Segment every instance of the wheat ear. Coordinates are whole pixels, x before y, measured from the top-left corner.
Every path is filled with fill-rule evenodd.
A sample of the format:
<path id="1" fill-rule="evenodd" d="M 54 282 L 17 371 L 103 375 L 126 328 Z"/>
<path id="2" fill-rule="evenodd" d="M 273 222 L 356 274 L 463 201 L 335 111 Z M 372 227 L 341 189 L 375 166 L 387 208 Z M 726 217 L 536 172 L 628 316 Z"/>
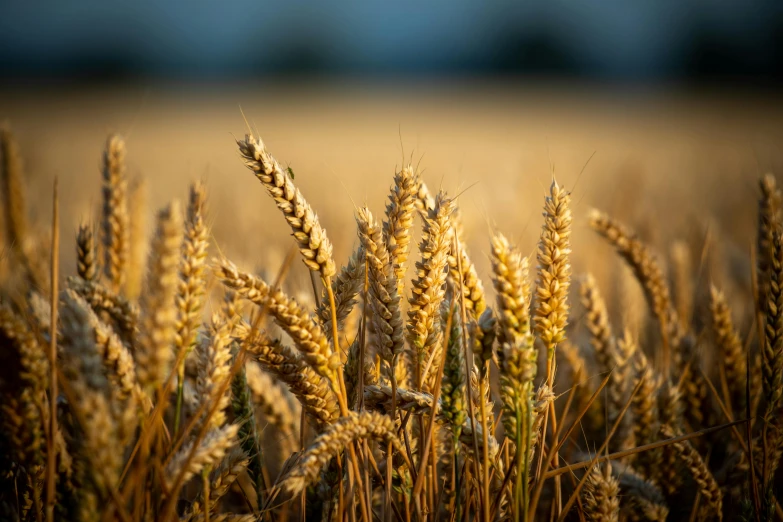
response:
<path id="1" fill-rule="evenodd" d="M 421 242 L 419 247 L 421 258 L 416 264 L 416 277 L 413 282 L 409 302 L 407 333 L 407 340 L 414 351 L 416 384 L 419 389 L 428 390 L 433 381 L 422 374 L 422 369 L 434 351 L 439 350 L 442 333 L 439 324 L 439 308 L 445 294 L 445 290 L 447 258 L 451 243 L 451 228 L 449 220 L 454 208 L 453 200 L 449 199 L 442 192 L 437 195 L 434 205 L 424 218 L 424 224 Z M 434 360 L 439 360 L 436 352 Z"/>
<path id="2" fill-rule="evenodd" d="M 346 320 L 356 304 L 356 297 L 364 284 L 365 268 L 365 251 L 363 246 L 359 246 L 349 259 L 348 263 L 343 267 L 338 275 L 332 282 L 332 289 L 335 301 L 335 308 L 338 325 L 338 331 L 342 331 Z M 327 292 L 324 292 L 316 312 L 321 323 L 325 335 L 332 342 L 332 323 L 331 308 Z"/>
<path id="3" fill-rule="evenodd" d="M 389 201 L 386 206 L 386 218 L 383 224 L 383 241 L 389 254 L 397 284 L 397 295 L 403 295 L 407 261 L 410 239 L 410 232 L 412 227 L 416 200 L 420 182 L 411 165 L 405 167 L 395 174 L 393 187 L 389 196 Z"/>
<path id="4" fill-rule="evenodd" d="M 91 227 L 83 224 L 79 228 L 77 236 L 77 246 L 76 250 L 77 258 L 77 272 L 80 277 L 87 281 L 92 281 L 96 280 L 98 273 L 94 236 Z"/>
<path id="5" fill-rule="evenodd" d="M 365 207 L 358 210 L 356 219 L 358 227 L 358 234 L 366 253 L 366 257 L 369 269 L 369 307 L 371 311 L 371 325 L 378 342 L 378 352 L 384 360 L 391 363 L 393 356 L 401 353 L 404 347 L 403 326 L 400 308 L 400 297 L 398 293 L 398 287 L 390 256 L 383 240 L 381 229 L 369 210 Z"/>
<path id="6" fill-rule="evenodd" d="M 177 272 L 179 263 L 182 233 L 182 221 L 179 204 L 175 201 L 158 214 L 157 229 L 150 249 L 149 270 L 146 286 L 141 297 L 141 329 L 139 333 L 139 345 L 135 355 L 137 363 L 137 372 L 141 386 L 147 392 L 158 389 L 169 374 L 173 353 L 172 348 L 175 339 L 176 313 L 175 301 L 178 277 Z"/>
<path id="7" fill-rule="evenodd" d="M 745 398 L 747 374 L 746 356 L 738 333 L 734 325 L 729 307 L 724 294 L 712 284 L 710 291 L 710 310 L 715 340 L 721 356 L 725 370 L 727 384 L 730 395 L 731 404 L 736 412 L 745 412 Z"/>
<path id="8" fill-rule="evenodd" d="M 612 475 L 612 465 L 608 462 L 604 465 L 593 468 L 585 485 L 584 498 L 584 507 L 587 520 L 594 522 L 618 522 L 620 509 L 619 490 L 619 483 Z"/>
<path id="9" fill-rule="evenodd" d="M 262 141 L 251 135 L 246 135 L 244 140 L 237 142 L 246 165 L 262 183 L 281 211 L 292 230 L 306 265 L 312 270 L 320 273 L 322 277 L 328 278 L 334 275 L 336 271 L 332 255 L 332 246 L 320 224 L 318 217 L 313 211 L 289 175 L 266 149 Z"/>
<path id="10" fill-rule="evenodd" d="M 758 299 L 759 310 L 765 313 L 768 302 L 769 278 L 770 274 L 773 234 L 775 230 L 781 227 L 781 207 L 783 200 L 783 195 L 777 185 L 775 177 L 771 174 L 767 174 L 759 180 L 760 195 L 758 211 L 757 263 L 756 269 L 757 273 Z"/>
<path id="11" fill-rule="evenodd" d="M 197 332 L 202 320 L 201 314 L 204 302 L 206 290 L 206 269 L 205 265 L 207 254 L 209 231 L 205 223 L 206 188 L 202 183 L 196 183 L 191 186 L 182 249 L 182 259 L 179 269 L 179 279 L 177 297 L 177 303 L 176 346 L 178 350 L 190 350 L 195 342 Z"/>
<path id="12" fill-rule="evenodd" d="M 125 167 L 125 142 L 117 135 L 112 135 L 108 137 L 104 151 L 102 171 L 103 179 L 103 238 L 105 258 L 104 269 L 110 289 L 118 292 L 123 288 L 125 281 L 128 261 L 129 247 L 129 230 L 128 197 L 127 193 L 128 183 Z"/>
<path id="13" fill-rule="evenodd" d="M 208 431 L 198 445 L 191 459 L 190 455 L 193 449 L 194 441 L 185 444 L 171 459 L 166 469 L 166 480 L 172 485 L 182 472 L 182 485 L 204 469 L 218 465 L 235 443 L 239 427 L 235 424 L 230 424 Z"/>
<path id="14" fill-rule="evenodd" d="M 327 380 L 320 376 L 304 361 L 299 353 L 283 344 L 278 340 L 270 340 L 260 334 L 250 337 L 251 328 L 242 325 L 237 328 L 238 338 L 248 347 L 248 351 L 255 356 L 265 369 L 273 374 L 286 384 L 302 405 L 308 418 L 319 432 L 334 421 L 339 414 L 336 397 Z"/>
<path id="15" fill-rule="evenodd" d="M 21 390 L 17 391 L 15 396 L 7 397 L 8 403 L 2 407 L 10 422 L 12 417 L 16 417 L 16 421 L 11 423 L 14 440 L 20 461 L 27 464 L 28 471 L 43 463 L 43 454 L 46 443 L 44 436 L 44 424 L 46 420 L 43 416 L 47 409 L 45 396 L 48 383 L 49 364 L 45 353 L 28 326 L 9 308 L 0 302 L 0 335 L 12 345 L 19 357 L 19 376 L 21 380 Z"/>
<path id="16" fill-rule="evenodd" d="M 137 307 L 122 296 L 112 291 L 101 284 L 94 281 L 86 281 L 80 278 L 68 277 L 68 287 L 87 301 L 96 313 L 106 313 L 116 325 L 119 333 L 126 339 L 134 339 L 140 319 L 140 313 Z"/>
<path id="17" fill-rule="evenodd" d="M 394 421 L 388 416 L 374 412 L 351 413 L 339 419 L 320 435 L 315 440 L 304 452 L 293 467 L 280 479 L 278 485 L 293 495 L 298 494 L 317 479 L 324 466 L 341 451 L 355 441 L 368 438 L 392 444 L 395 450 L 404 452 L 404 448 L 395 432 Z"/>
<path id="18" fill-rule="evenodd" d="M 671 351 L 671 358 L 677 368 L 681 367 L 681 356 L 678 350 L 680 342 L 684 334 L 676 311 L 673 307 L 668 286 L 658 263 L 646 245 L 639 240 L 631 231 L 606 215 L 594 210 L 590 216 L 590 224 L 592 228 L 611 243 L 620 255 L 632 269 L 643 288 L 645 296 L 651 309 L 661 325 L 662 333 L 666 340 Z M 664 361 L 667 366 L 669 361 Z"/>
<path id="19" fill-rule="evenodd" d="M 333 385 L 335 390 L 339 390 L 336 379 L 336 370 L 341 363 L 339 355 L 334 353 L 321 327 L 292 299 L 283 292 L 272 288 L 262 280 L 250 274 L 239 271 L 233 263 L 223 259 L 216 264 L 215 273 L 224 285 L 236 291 L 238 295 L 260 306 L 265 306 L 280 327 L 289 334 L 307 362 L 318 374 L 328 379 Z"/>
<path id="20" fill-rule="evenodd" d="M 763 344 L 763 372 L 764 392 L 767 403 L 766 413 L 769 415 L 777 410 L 783 396 L 783 238 L 780 230 L 776 230 L 773 234 L 771 249 L 769 276 L 768 301 L 766 309 L 765 332 L 765 340 Z"/>
<path id="21" fill-rule="evenodd" d="M 713 475 L 704 461 L 688 440 L 673 443 L 674 447 L 677 451 L 699 487 L 699 491 L 706 503 L 705 507 L 710 509 L 712 515 L 718 520 L 722 520 L 723 513 L 722 504 L 723 495 Z M 667 438 L 673 438 L 675 433 L 670 426 L 663 425 L 660 430 L 662 435 Z"/>
<path id="22" fill-rule="evenodd" d="M 554 356 L 556 346 L 565 339 L 565 329 L 568 319 L 568 291 L 570 284 L 570 237 L 571 227 L 570 194 L 553 180 L 544 207 L 544 223 L 537 253 L 537 281 L 535 289 L 535 298 L 536 304 L 534 312 L 535 332 L 543 342 L 547 350 L 547 382 L 551 388 L 554 381 Z"/>

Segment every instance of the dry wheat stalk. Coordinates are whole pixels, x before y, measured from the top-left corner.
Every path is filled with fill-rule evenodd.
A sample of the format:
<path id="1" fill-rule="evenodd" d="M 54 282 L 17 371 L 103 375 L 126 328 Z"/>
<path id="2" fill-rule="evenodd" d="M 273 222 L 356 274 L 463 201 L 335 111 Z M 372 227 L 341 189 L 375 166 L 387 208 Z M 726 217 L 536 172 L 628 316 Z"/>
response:
<path id="1" fill-rule="evenodd" d="M 702 496 L 705 503 L 705 507 L 710 509 L 712 515 L 718 520 L 722 520 L 723 513 L 722 504 L 723 495 L 720 488 L 705 462 L 688 440 L 673 443 L 674 447 L 677 451 L 699 487 L 699 491 Z M 662 435 L 666 438 L 671 438 L 675 436 L 675 433 L 670 426 L 663 425 L 660 430 Z"/>
<path id="2" fill-rule="evenodd" d="M 454 202 L 441 191 L 435 201 L 434 206 L 424 217 L 424 225 L 419 249 L 422 258 L 416 264 L 416 277 L 412 283 L 408 314 L 407 339 L 414 352 L 415 364 L 416 387 L 427 392 L 432 384 L 421 372 L 431 354 L 435 352 L 435 360 L 438 360 L 437 352 L 441 343 L 442 333 L 439 324 L 439 308 L 445 294 L 446 269 L 451 241 L 452 232 L 449 220 L 454 208 Z"/>
<path id="3" fill-rule="evenodd" d="M 141 297 L 141 328 L 139 334 L 139 346 L 135 353 L 139 383 L 146 392 L 157 389 L 168 375 L 173 357 L 172 347 L 175 339 L 176 312 L 175 302 L 178 278 L 177 273 L 180 253 L 182 233 L 182 219 L 179 206 L 176 201 L 158 213 L 157 230 L 150 249 L 149 270 L 146 286 Z"/>
<path id="4" fill-rule="evenodd" d="M 397 295 L 403 295 L 407 261 L 410 239 L 410 233 L 413 223 L 413 217 L 420 181 L 412 166 L 408 165 L 395 174 L 393 187 L 389 196 L 389 201 L 386 206 L 386 218 L 383 224 L 383 242 L 388 250 L 397 283 Z"/>
<path id="5" fill-rule="evenodd" d="M 621 512 L 629 521 L 638 522 L 666 522 L 669 513 L 669 509 L 665 499 L 659 488 L 651 482 L 644 479 L 630 468 L 615 463 L 612 467 L 612 471 L 619 483 L 621 496 Z"/>
<path id="6" fill-rule="evenodd" d="M 389 253 L 386 248 L 382 235 L 382 231 L 367 207 L 358 210 L 356 219 L 358 226 L 360 240 L 366 252 L 366 258 L 369 270 L 369 308 L 371 312 L 371 326 L 377 342 L 376 350 L 386 362 L 391 362 L 393 357 L 401 353 L 404 349 L 403 326 L 400 308 L 400 299 L 396 277 Z"/>
<path id="7" fill-rule="evenodd" d="M 747 369 L 746 358 L 740 337 L 734 326 L 730 310 L 724 294 L 712 284 L 710 291 L 711 293 L 710 308 L 714 334 L 716 342 L 725 371 L 727 385 L 730 395 L 730 400 L 735 412 L 745 412 L 745 399 L 746 391 Z"/>
<path id="8" fill-rule="evenodd" d="M 772 254 L 773 232 L 781 227 L 781 207 L 783 196 L 777 186 L 775 177 L 771 174 L 767 174 L 759 180 L 761 196 L 759 200 L 758 218 L 757 263 L 758 306 L 760 311 L 765 312 L 768 302 L 769 280 L 769 272 L 772 262 L 770 258 Z"/>
<path id="9" fill-rule="evenodd" d="M 587 520 L 594 522 L 618 522 L 620 512 L 619 483 L 612 475 L 612 466 L 608 462 L 604 465 L 593 468 L 585 485 L 584 498 L 584 507 Z"/>
<path id="10" fill-rule="evenodd" d="M 226 381 L 229 377 L 231 362 L 230 342 L 231 328 L 230 324 L 220 322 L 219 315 L 214 314 L 210 328 L 211 332 L 210 339 L 205 339 L 197 345 L 197 359 L 198 375 L 196 381 L 196 391 L 201 401 L 217 402 L 217 406 L 209 421 L 209 428 L 217 428 L 223 425 L 226 420 L 226 410 L 230 401 L 229 394 L 226 392 L 219 396 L 217 394 L 224 386 Z"/>
<path id="11" fill-rule="evenodd" d="M 669 290 L 661 269 L 656 260 L 646 245 L 639 240 L 632 232 L 603 213 L 593 210 L 590 216 L 590 224 L 592 228 L 611 243 L 620 255 L 631 267 L 642 286 L 649 305 L 662 327 L 664 333 L 672 350 L 671 354 L 675 367 L 680 367 L 678 347 L 684 334 L 681 328 L 677 313 L 672 304 Z"/>
<path id="12" fill-rule="evenodd" d="M 21 381 L 21 390 L 9 398 L 13 401 L 4 410 L 7 415 L 16 416 L 19 420 L 13 424 L 19 429 L 13 430 L 17 442 L 16 446 L 21 461 L 31 466 L 42 463 L 45 444 L 44 431 L 45 415 L 47 411 L 45 395 L 48 383 L 49 364 L 44 350 L 23 320 L 4 304 L 0 303 L 0 335 L 6 339 L 18 354 L 19 362 L 18 374 Z"/>
<path id="13" fill-rule="evenodd" d="M 103 178 L 103 237 L 105 260 L 103 265 L 109 288 L 118 293 L 122 289 L 125 283 L 129 251 L 129 221 L 127 195 L 128 182 L 125 169 L 125 156 L 126 152 L 124 140 L 117 135 L 110 135 L 107 140 L 103 156 L 102 174 Z"/>
<path id="14" fill-rule="evenodd" d="M 202 311 L 206 290 L 206 269 L 205 265 L 207 254 L 209 231 L 205 222 L 206 189 L 203 183 L 196 183 L 191 186 L 182 249 L 182 260 L 179 266 L 179 281 L 176 301 L 177 307 L 176 333 L 175 344 L 177 351 L 184 350 L 189 351 L 195 343 L 197 332 L 202 320 Z"/>
<path id="15" fill-rule="evenodd" d="M 322 469 L 329 461 L 350 444 L 355 441 L 366 438 L 378 440 L 384 443 L 391 443 L 397 451 L 404 451 L 403 446 L 395 433 L 394 421 L 388 416 L 375 412 L 359 412 L 339 419 L 320 435 L 315 440 L 302 454 L 291 469 L 280 479 L 278 485 L 293 495 L 297 494 L 317 479 Z"/>
<path id="16" fill-rule="evenodd" d="M 592 275 L 588 273 L 583 280 L 580 289 L 581 300 L 586 312 L 585 323 L 590 333 L 590 341 L 595 353 L 595 357 L 599 367 L 599 371 L 604 372 L 612 371 L 616 365 L 616 349 L 605 302 Z"/>
<path id="17" fill-rule="evenodd" d="M 227 260 L 216 262 L 215 273 L 224 285 L 236 291 L 238 295 L 260 306 L 265 306 L 270 314 L 284 331 L 289 334 L 307 362 L 317 373 L 336 385 L 336 376 L 335 371 L 341 363 L 339 355 L 333 352 L 327 339 L 320 326 L 292 299 L 280 290 L 273 289 L 262 280 L 252 275 L 238 270 L 234 264 Z"/>
<path id="18" fill-rule="evenodd" d="M 174 484 L 178 476 L 182 475 L 182 484 L 206 468 L 213 467 L 219 464 L 230 449 L 235 445 L 239 426 L 234 423 L 217 428 L 211 429 L 206 434 L 193 452 L 194 441 L 185 444 L 171 459 L 166 469 L 166 479 L 169 484 Z M 189 456 L 193 453 L 192 458 Z"/>
<path id="19" fill-rule="evenodd" d="M 145 262 L 147 254 L 147 221 L 148 205 L 147 184 L 145 179 L 140 176 L 135 176 L 130 183 L 128 200 L 129 216 L 129 229 L 128 236 L 129 242 L 127 272 L 124 289 L 129 300 L 136 300 L 141 295 L 144 278 Z"/>
<path id="20" fill-rule="evenodd" d="M 336 271 L 332 255 L 332 246 L 319 222 L 318 218 L 288 174 L 267 150 L 261 140 L 251 135 L 246 135 L 244 141 L 238 141 L 239 150 L 245 160 L 245 164 L 255 175 L 259 179 L 284 215 L 298 244 L 306 265 L 312 270 L 320 273 L 323 278 L 330 278 Z"/>
<path id="21" fill-rule="evenodd" d="M 305 411 L 308 419 L 319 432 L 334 421 L 339 415 L 336 398 L 327 380 L 320 376 L 304 361 L 299 353 L 283 344 L 278 340 L 270 340 L 259 334 L 250 339 L 250 327 L 238 326 L 237 331 L 237 336 L 247 347 L 248 351 L 256 357 L 265 369 L 273 374 L 289 386 L 290 391 L 297 397 Z"/>
<path id="22" fill-rule="evenodd" d="M 635 373 L 634 388 L 641 382 L 641 386 L 638 393 L 634 396 L 631 406 L 631 410 L 633 414 L 633 435 L 637 445 L 647 444 L 657 440 L 658 430 L 658 414 L 656 400 L 656 396 L 660 383 L 642 351 L 637 349 L 632 363 Z M 660 465 L 660 451 L 653 450 L 636 455 L 637 470 L 641 472 L 646 478 L 653 478 Z"/>
<path id="23" fill-rule="evenodd" d="M 499 356 L 500 366 L 500 385 L 504 411 L 503 421 L 507 435 L 517 446 L 519 452 L 523 452 L 528 445 L 532 423 L 533 380 L 536 373 L 536 352 L 534 346 L 534 339 L 530 331 L 530 319 L 528 308 L 530 297 L 530 289 L 528 281 L 528 262 L 508 241 L 501 233 L 493 235 L 491 247 L 492 277 L 497 296 Z"/>
<path id="24" fill-rule="evenodd" d="M 571 225 L 570 194 L 553 180 L 544 207 L 544 223 L 537 253 L 537 281 L 535 291 L 535 300 L 536 304 L 534 313 L 535 331 L 546 347 L 548 362 L 553 360 L 556 346 L 565 339 L 565 329 L 568 319 L 568 293 L 571 271 L 569 258 Z M 554 367 L 548 366 L 548 379 L 550 386 L 554 379 Z"/>
<path id="25" fill-rule="evenodd" d="M 140 320 L 138 308 L 122 296 L 110 290 L 101 284 L 96 282 L 82 280 L 81 278 L 69 277 L 67 286 L 87 301 L 96 313 L 106 313 L 115 322 L 122 337 L 129 340 L 134 337 Z"/>
<path id="26" fill-rule="evenodd" d="M 348 262 L 332 282 L 332 289 L 334 294 L 338 331 L 343 331 L 346 320 L 353 310 L 357 296 L 364 284 L 365 274 L 365 252 L 364 247 L 360 245 L 350 258 Z M 323 292 L 322 298 L 316 311 L 324 332 L 328 339 L 332 340 L 331 308 L 327 292 Z"/>
<path id="27" fill-rule="evenodd" d="M 143 396 L 139 387 L 136 375 L 135 363 L 130 352 L 110 326 L 100 320 L 87 301 L 69 288 L 65 293 L 66 299 L 82 310 L 82 316 L 92 330 L 91 334 L 94 338 L 95 347 L 102 360 L 109 380 L 115 393 L 120 400 L 124 400 L 132 396 L 137 400 L 141 400 Z"/>
<path id="28" fill-rule="evenodd" d="M 455 442 L 459 439 L 462 427 L 467 418 L 467 403 L 465 377 L 465 366 L 460 311 L 458 305 L 453 306 L 447 301 L 442 308 L 442 324 L 448 324 L 448 315 L 451 315 L 451 330 L 448 334 L 446 356 L 441 387 L 441 406 L 438 411 L 451 424 Z"/>
<path id="29" fill-rule="evenodd" d="M 94 236 L 91 227 L 83 224 L 79 228 L 77 236 L 77 272 L 80 277 L 87 281 L 92 281 L 96 280 L 98 273 Z"/>
<path id="30" fill-rule="evenodd" d="M 280 430 L 281 438 L 287 448 L 293 450 L 293 444 L 296 439 L 300 412 L 298 403 L 292 404 L 289 393 L 280 386 L 275 378 L 269 373 L 263 370 L 259 364 L 253 361 L 248 361 L 245 366 L 247 382 L 253 396 L 255 405 L 259 407 L 266 420 Z"/>
<path id="31" fill-rule="evenodd" d="M 768 299 L 766 310 L 765 331 L 765 339 L 762 344 L 764 388 L 764 394 L 767 401 L 766 415 L 769 415 L 777 410 L 783 396 L 783 240 L 780 229 L 773 233 L 771 248 L 772 254 L 770 258 L 769 276 Z"/>

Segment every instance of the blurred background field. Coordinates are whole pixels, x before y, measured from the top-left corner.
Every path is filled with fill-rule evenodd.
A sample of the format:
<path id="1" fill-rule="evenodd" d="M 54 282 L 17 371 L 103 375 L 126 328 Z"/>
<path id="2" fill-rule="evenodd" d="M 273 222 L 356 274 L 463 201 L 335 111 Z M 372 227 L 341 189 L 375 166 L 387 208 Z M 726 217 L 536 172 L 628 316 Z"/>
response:
<path id="1" fill-rule="evenodd" d="M 214 237 L 228 255 L 259 266 L 279 263 L 290 242 L 276 210 L 261 186 L 243 166 L 233 140 L 247 130 L 239 106 L 275 156 L 295 170 L 297 183 L 320 216 L 342 260 L 357 241 L 353 232 L 353 205 L 367 204 L 380 213 L 396 167 L 411 160 L 419 164 L 429 185 L 460 195 L 472 249 L 487 251 L 487 229 L 497 227 L 532 251 L 539 232 L 540 210 L 552 173 L 574 193 L 577 232 L 574 236 L 577 270 L 603 268 L 579 263 L 597 244 L 584 219 L 590 207 L 603 209 L 634 225 L 653 241 L 704 238 L 708 227 L 732 240 L 740 256 L 747 256 L 755 216 L 756 180 L 760 174 L 780 171 L 783 164 L 783 109 L 774 96 L 732 92 L 577 89 L 564 84 L 528 84 L 501 82 L 390 84 L 347 81 L 198 88 L 176 85 L 116 88 L 58 88 L 4 91 L 0 99 L 0 113 L 14 125 L 25 159 L 32 210 L 41 226 L 48 224 L 52 179 L 60 177 L 63 208 L 63 235 L 70 237 L 80 222 L 95 219 L 100 203 L 100 157 L 106 134 L 119 131 L 127 140 L 129 173 L 147 180 L 150 208 L 158 208 L 173 197 L 184 199 L 189 181 L 202 178 L 209 184 Z M 66 268 L 74 261 L 70 249 L 63 252 Z M 487 269 L 486 255 L 475 255 L 480 267 Z"/>

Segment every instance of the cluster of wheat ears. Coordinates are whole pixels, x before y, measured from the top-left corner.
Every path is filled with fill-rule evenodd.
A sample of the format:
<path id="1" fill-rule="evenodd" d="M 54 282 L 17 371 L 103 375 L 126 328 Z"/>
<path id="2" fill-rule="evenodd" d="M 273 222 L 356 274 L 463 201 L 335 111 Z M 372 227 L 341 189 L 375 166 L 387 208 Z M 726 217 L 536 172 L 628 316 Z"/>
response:
<path id="1" fill-rule="evenodd" d="M 356 209 L 358 248 L 338 272 L 328 235 L 292 178 L 252 133 L 238 143 L 240 155 L 282 213 L 311 277 L 316 306 L 310 311 L 284 292 L 287 270 L 298 254 L 293 248 L 275 276 L 266 280 L 220 256 L 210 262 L 205 185 L 192 185 L 186 209 L 174 202 L 158 212 L 147 263 L 139 259 L 138 221 L 143 219 L 125 171 L 125 142 L 116 135 L 107 140 L 102 162 L 103 202 L 99 234 L 83 225 L 76 236 L 77 274 L 60 278 L 57 184 L 51 233 L 34 233 L 27 225 L 21 157 L 12 133 L 2 130 L 3 253 L 0 310 L 0 516 L 3 520 L 166 521 L 337 520 L 360 521 L 565 520 L 781 520 L 775 477 L 783 448 L 783 239 L 781 235 L 781 195 L 772 176 L 762 178 L 753 278 L 754 302 L 737 302 L 733 312 L 718 282 L 703 291 L 689 272 L 686 251 L 668 271 L 680 276 L 673 294 L 665 268 L 630 229 L 594 210 L 588 222 L 633 270 L 651 312 L 645 344 L 629 325 L 613 325 L 595 279 L 588 274 L 571 278 L 571 195 L 553 179 L 543 205 L 543 225 L 534 261 L 498 231 L 489 238 L 493 300 L 489 299 L 465 245 L 457 202 L 442 191 L 432 196 L 417 170 L 409 165 L 396 172 L 384 213 L 376 217 L 367 207 Z M 571 314 L 571 280 L 578 286 L 579 314 Z M 732 315 L 750 318 L 747 337 L 740 334 Z M 706 314 L 695 314 L 691 295 L 705 301 Z M 422 226 L 418 250 L 410 246 L 414 227 Z M 412 281 L 405 282 L 409 255 L 415 258 Z"/>

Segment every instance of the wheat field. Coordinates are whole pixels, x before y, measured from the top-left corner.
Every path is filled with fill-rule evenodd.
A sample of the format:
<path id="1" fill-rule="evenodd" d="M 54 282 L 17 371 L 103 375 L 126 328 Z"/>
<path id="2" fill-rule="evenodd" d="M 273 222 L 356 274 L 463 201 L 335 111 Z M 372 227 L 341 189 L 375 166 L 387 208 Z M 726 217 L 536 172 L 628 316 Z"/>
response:
<path id="1" fill-rule="evenodd" d="M 2 397 L 0 518 L 11 520 L 402 520 L 783 520 L 780 457 L 783 452 L 783 247 L 780 190 L 775 176 L 782 168 L 783 113 L 774 98 L 711 93 L 570 91 L 560 86 L 430 85 L 403 88 L 325 84 L 317 88 L 283 85 L 203 89 L 7 90 L 0 97 L 1 135 L 0 392 Z"/>

